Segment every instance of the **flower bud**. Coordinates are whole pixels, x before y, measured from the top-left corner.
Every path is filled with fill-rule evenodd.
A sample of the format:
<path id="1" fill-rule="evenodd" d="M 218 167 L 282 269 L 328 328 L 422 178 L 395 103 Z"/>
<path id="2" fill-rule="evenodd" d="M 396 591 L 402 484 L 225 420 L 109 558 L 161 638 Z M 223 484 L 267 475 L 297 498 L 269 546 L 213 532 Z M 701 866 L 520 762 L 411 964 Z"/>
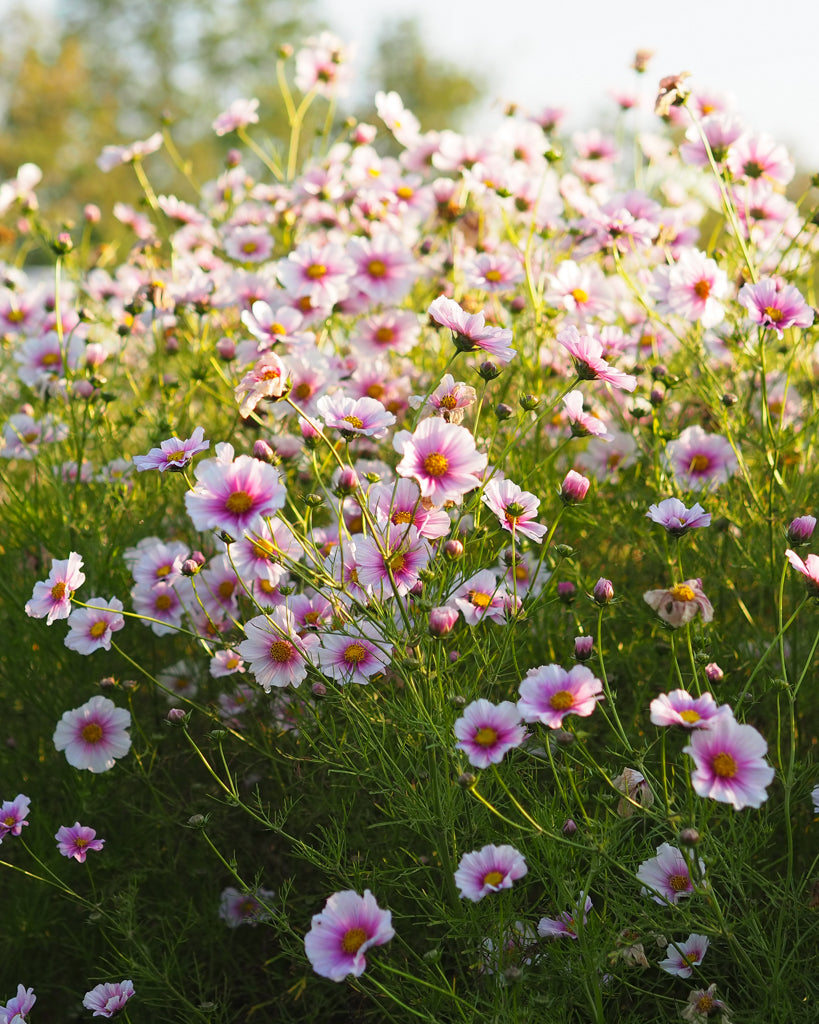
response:
<path id="1" fill-rule="evenodd" d="M 101 212 L 99 207 L 94 204 L 85 204 L 83 215 L 86 222 L 90 224 L 97 224 L 101 218 Z"/>
<path id="2" fill-rule="evenodd" d="M 512 407 L 505 403 L 499 403 L 495 409 L 495 414 L 498 420 L 504 421 L 510 418 L 515 413 Z"/>
<path id="3" fill-rule="evenodd" d="M 225 159 L 225 163 L 228 168 L 233 168 L 238 167 L 241 163 L 242 158 L 241 153 L 237 148 L 230 148 L 226 154 Z"/>
<path id="4" fill-rule="evenodd" d="M 450 633 L 454 628 L 457 622 L 459 615 L 458 610 L 447 606 L 440 606 L 432 609 L 429 614 L 429 631 L 432 636 L 441 637 Z"/>
<path id="5" fill-rule="evenodd" d="M 310 493 L 305 496 L 303 500 L 309 508 L 316 508 L 322 505 L 324 501 L 324 497 L 320 494 L 316 493 Z"/>
<path id="6" fill-rule="evenodd" d="M 693 846 L 698 844 L 701 838 L 699 832 L 694 827 L 688 827 L 681 830 L 678 836 L 680 844 L 686 846 Z"/>
<path id="7" fill-rule="evenodd" d="M 560 488 L 560 496 L 563 503 L 567 505 L 581 501 L 585 498 L 590 486 L 590 480 L 586 477 L 571 469 L 567 474 Z"/>
<path id="8" fill-rule="evenodd" d="M 326 685 L 323 682 L 317 681 L 311 685 L 311 691 L 314 697 L 322 697 L 326 695 L 327 691 Z"/>
<path id="9" fill-rule="evenodd" d="M 275 451 L 269 443 L 263 439 L 258 439 L 254 442 L 252 452 L 253 458 L 265 463 L 271 463 L 276 457 Z"/>
<path id="10" fill-rule="evenodd" d="M 614 597 L 614 587 L 610 580 L 601 577 L 594 586 L 592 595 L 595 602 L 599 605 L 604 606 L 610 603 Z"/>
<path id="11" fill-rule="evenodd" d="M 816 524 L 816 518 L 810 515 L 796 517 L 788 526 L 787 537 L 790 544 L 795 546 L 808 543 L 812 537 Z"/>
<path id="12" fill-rule="evenodd" d="M 198 574 L 201 568 L 200 564 L 194 558 L 189 558 L 184 560 L 181 567 L 181 571 L 184 576 L 191 577 Z"/>
<path id="13" fill-rule="evenodd" d="M 444 553 L 449 559 L 454 560 L 463 556 L 464 550 L 464 546 L 461 541 L 454 539 L 450 539 L 444 543 Z"/>
<path id="14" fill-rule="evenodd" d="M 194 828 L 202 828 L 206 826 L 207 822 L 206 816 L 199 814 L 193 814 L 188 820 L 187 824 Z"/>
<path id="15" fill-rule="evenodd" d="M 466 706 L 466 699 L 463 695 L 457 694 L 450 697 L 450 704 L 455 708 L 460 709 Z"/>
<path id="16" fill-rule="evenodd" d="M 215 344 L 215 349 L 220 358 L 226 362 L 230 361 L 235 357 L 236 347 L 235 340 L 226 336 L 222 336 Z"/>
<path id="17" fill-rule="evenodd" d="M 721 681 L 724 677 L 724 673 L 720 666 L 716 663 L 712 662 L 705 666 L 704 671 L 709 683 L 716 683 Z"/>
<path id="18" fill-rule="evenodd" d="M 558 727 L 552 734 L 554 741 L 560 746 L 570 746 L 575 742 L 575 738 L 574 734 L 567 730 Z"/>
<path id="19" fill-rule="evenodd" d="M 563 823 L 562 830 L 563 834 L 569 836 L 574 835 L 577 831 L 577 826 L 574 820 L 569 818 Z"/>
<path id="20" fill-rule="evenodd" d="M 167 721 L 172 724 L 181 724 L 187 719 L 187 713 L 182 708 L 174 707 L 169 710 L 167 714 Z"/>
<path id="21" fill-rule="evenodd" d="M 52 250 L 58 255 L 64 255 L 70 252 L 73 248 L 73 242 L 69 232 L 63 231 L 58 234 L 51 244 Z"/>
<path id="22" fill-rule="evenodd" d="M 582 635 L 575 638 L 575 656 L 576 660 L 583 662 L 587 660 L 591 657 L 593 650 L 593 636 Z"/>
<path id="23" fill-rule="evenodd" d="M 535 394 L 522 394 L 519 399 L 519 404 L 524 411 L 533 411 L 538 407 L 540 400 Z"/>
<path id="24" fill-rule="evenodd" d="M 360 486 L 360 482 L 357 472 L 351 467 L 345 467 L 340 470 L 334 493 L 339 497 L 343 497 L 351 494 Z"/>
<path id="25" fill-rule="evenodd" d="M 564 604 L 569 605 L 574 601 L 576 594 L 576 587 L 571 581 L 562 581 L 557 583 L 557 593 L 558 597 Z"/>
<path id="26" fill-rule="evenodd" d="M 497 365 L 490 361 L 485 361 L 480 366 L 478 372 L 483 380 L 488 382 L 497 378 L 501 372 Z"/>
<path id="27" fill-rule="evenodd" d="M 466 789 L 471 788 L 477 780 L 475 775 L 470 772 L 464 772 L 457 778 L 458 785 Z"/>

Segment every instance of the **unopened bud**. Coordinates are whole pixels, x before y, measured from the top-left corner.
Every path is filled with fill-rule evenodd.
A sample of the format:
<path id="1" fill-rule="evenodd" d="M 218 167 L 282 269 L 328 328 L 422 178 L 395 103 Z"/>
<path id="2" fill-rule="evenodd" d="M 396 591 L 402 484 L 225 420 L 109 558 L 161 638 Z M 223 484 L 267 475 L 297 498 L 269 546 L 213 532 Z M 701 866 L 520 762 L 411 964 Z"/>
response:
<path id="1" fill-rule="evenodd" d="M 562 827 L 562 831 L 564 835 L 571 836 L 577 832 L 577 825 L 573 819 L 569 818 L 564 823 Z"/>
<path id="2" fill-rule="evenodd" d="M 680 844 L 686 846 L 696 846 L 700 841 L 700 833 L 694 827 L 688 827 L 681 830 L 678 836 Z"/>
<path id="3" fill-rule="evenodd" d="M 576 587 L 571 581 L 562 581 L 557 583 L 557 594 L 562 603 L 569 605 L 574 601 L 576 594 Z"/>
<path id="4" fill-rule="evenodd" d="M 480 366 L 478 372 L 482 379 L 488 382 L 497 378 L 501 372 L 497 365 L 490 361 L 485 361 Z"/>
<path id="5" fill-rule="evenodd" d="M 182 708 L 174 707 L 169 710 L 167 714 L 167 721 L 173 724 L 179 724 L 184 722 L 187 717 L 187 713 Z"/>
<path id="6" fill-rule="evenodd" d="M 575 638 L 575 656 L 576 660 L 583 662 L 587 660 L 591 657 L 593 650 L 593 636 L 582 635 Z"/>
<path id="7" fill-rule="evenodd" d="M 463 556 L 464 552 L 464 546 L 462 542 L 455 539 L 450 539 L 444 543 L 444 552 L 447 557 L 453 560 L 457 559 Z"/>
<path id="8" fill-rule="evenodd" d="M 303 500 L 309 508 L 316 508 L 321 506 L 324 502 L 324 498 L 321 494 L 315 493 L 310 493 L 305 496 Z"/>
<path id="9" fill-rule="evenodd" d="M 357 472 L 351 467 L 345 467 L 340 470 L 335 490 L 336 496 L 343 497 L 352 494 L 360 486 L 360 482 Z"/>
<path id="10" fill-rule="evenodd" d="M 722 681 L 724 677 L 724 673 L 720 666 L 716 663 L 712 662 L 705 666 L 704 670 L 706 677 L 711 684 Z"/>
<path id="11" fill-rule="evenodd" d="M 585 498 L 590 486 L 590 480 L 586 477 L 571 469 L 567 474 L 560 488 L 560 497 L 564 504 L 570 504 L 582 501 Z"/>
<path id="12" fill-rule="evenodd" d="M 94 204 L 86 204 L 83 213 L 85 221 L 90 224 L 97 224 L 101 218 L 101 212 L 99 207 Z"/>
<path id="13" fill-rule="evenodd" d="M 271 463 L 276 457 L 276 452 L 268 442 L 263 439 L 257 439 L 254 443 L 252 453 L 254 458 L 265 463 Z"/>
<path id="14" fill-rule="evenodd" d="M 790 544 L 795 545 L 806 544 L 812 537 L 816 524 L 816 518 L 810 515 L 795 518 L 789 525 L 787 532 L 787 537 Z"/>
<path id="15" fill-rule="evenodd" d="M 505 403 L 499 403 L 495 409 L 495 415 L 501 421 L 509 419 L 514 413 L 514 411 L 512 407 Z"/>
<path id="16" fill-rule="evenodd" d="M 594 586 L 592 594 L 595 603 L 602 606 L 609 604 L 614 599 L 614 588 L 611 581 L 601 577 Z"/>
<path id="17" fill-rule="evenodd" d="M 311 689 L 313 696 L 318 697 L 322 697 L 326 695 L 327 691 L 327 687 L 323 682 L 317 681 L 312 684 Z"/>
<path id="18" fill-rule="evenodd" d="M 538 406 L 540 401 L 539 397 L 533 394 L 522 394 L 519 399 L 519 404 L 524 411 L 534 411 Z"/>
<path id="19" fill-rule="evenodd" d="M 184 560 L 181 567 L 181 571 L 184 576 L 191 577 L 196 575 L 200 572 L 201 567 L 194 558 L 189 558 Z"/>
<path id="20" fill-rule="evenodd" d="M 429 622 L 428 627 L 431 635 L 437 637 L 441 637 L 449 634 L 454 628 L 457 622 L 459 615 L 458 610 L 447 606 L 441 606 L 431 609 L 429 616 Z"/>
<path id="21" fill-rule="evenodd" d="M 472 788 L 477 780 L 475 775 L 470 772 L 464 772 L 457 778 L 458 785 L 466 789 Z"/>
<path id="22" fill-rule="evenodd" d="M 235 340 L 226 336 L 222 336 L 215 344 L 215 349 L 220 358 L 225 361 L 230 361 L 235 357 L 236 347 Z"/>

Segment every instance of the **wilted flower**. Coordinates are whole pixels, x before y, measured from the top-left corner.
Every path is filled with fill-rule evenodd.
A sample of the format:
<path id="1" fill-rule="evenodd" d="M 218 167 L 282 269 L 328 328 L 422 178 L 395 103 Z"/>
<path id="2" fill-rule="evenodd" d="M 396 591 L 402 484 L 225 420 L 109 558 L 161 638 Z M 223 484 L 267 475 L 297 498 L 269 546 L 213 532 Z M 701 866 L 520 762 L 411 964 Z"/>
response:
<path id="1" fill-rule="evenodd" d="M 704 1024 L 709 1018 L 726 1009 L 724 1002 L 715 998 L 714 993 L 717 985 L 713 983 L 706 989 L 697 989 L 690 992 L 688 997 L 687 1004 L 681 1011 L 682 1017 L 691 1024 Z M 723 1023 L 727 1024 L 727 1016 L 722 1016 Z"/>
<path id="2" fill-rule="evenodd" d="M 701 579 L 689 579 L 666 590 L 652 590 L 644 593 L 643 598 L 659 616 L 673 628 L 677 628 L 693 620 L 699 611 L 704 622 L 710 622 L 713 618 L 713 608 L 703 591 Z"/>
<path id="3" fill-rule="evenodd" d="M 582 925 L 586 926 L 588 913 L 593 907 L 592 899 L 581 892 L 576 905 L 572 910 L 561 912 L 556 919 L 542 918 L 538 925 L 538 934 L 542 937 L 557 938 L 564 937 L 575 940 L 577 939 L 577 920 L 582 916 Z"/>
<path id="4" fill-rule="evenodd" d="M 638 770 L 626 767 L 621 774 L 612 780 L 612 785 L 623 795 L 618 803 L 617 812 L 620 817 L 631 817 L 634 813 L 636 804 L 643 808 L 650 808 L 654 802 L 654 796 L 646 779 Z"/>

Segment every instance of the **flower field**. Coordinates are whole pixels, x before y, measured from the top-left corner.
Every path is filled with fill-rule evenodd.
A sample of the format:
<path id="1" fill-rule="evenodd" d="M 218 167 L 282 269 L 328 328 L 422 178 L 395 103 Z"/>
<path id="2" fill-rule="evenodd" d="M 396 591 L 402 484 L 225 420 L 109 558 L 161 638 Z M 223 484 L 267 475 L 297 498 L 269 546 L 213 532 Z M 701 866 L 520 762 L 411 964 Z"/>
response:
<path id="1" fill-rule="evenodd" d="M 486 135 L 424 131 L 396 93 L 377 93 L 370 123 L 334 118 L 336 90 L 347 69 L 343 45 L 326 33 L 279 57 L 278 76 L 292 137 L 279 147 L 258 132 L 258 100 L 236 100 L 212 125 L 232 145 L 218 179 L 200 184 L 169 131 L 101 152 L 98 173 L 138 177 L 144 203 L 115 210 L 126 241 L 101 238 L 94 206 L 75 224 L 52 223 L 38 200 L 40 169 L 29 163 L 0 187 L 0 502 L 0 708 L 0 1024 L 81 1022 L 95 1016 L 140 1022 L 624 1022 L 815 1022 L 819 1017 L 815 953 L 819 936 L 819 678 L 818 432 L 819 178 L 799 177 L 786 149 L 677 74 L 660 81 L 652 131 L 636 131 L 626 102 L 612 127 L 564 132 L 561 110 L 513 111 Z M 176 196 L 153 185 L 163 161 L 187 180 Z M 326 113 L 324 131 L 305 139 L 307 111 Z"/>

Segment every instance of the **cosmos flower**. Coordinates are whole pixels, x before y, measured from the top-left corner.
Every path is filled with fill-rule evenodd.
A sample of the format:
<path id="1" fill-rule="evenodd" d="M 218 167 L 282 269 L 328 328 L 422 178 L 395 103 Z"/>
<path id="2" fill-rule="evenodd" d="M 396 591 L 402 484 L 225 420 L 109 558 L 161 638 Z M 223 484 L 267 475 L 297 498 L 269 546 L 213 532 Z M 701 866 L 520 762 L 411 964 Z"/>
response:
<path id="1" fill-rule="evenodd" d="M 72 826 L 61 826 L 54 837 L 57 841 L 59 853 L 66 857 L 75 859 L 80 863 L 84 863 L 88 852 L 102 850 L 105 840 L 96 838 L 96 831 L 90 827 L 82 826 L 78 821 Z"/>
<path id="2" fill-rule="evenodd" d="M 252 891 L 240 891 L 234 887 L 225 887 L 220 895 L 219 916 L 229 928 L 236 928 L 243 924 L 254 926 L 259 923 L 270 919 L 270 913 L 261 902 L 269 904 L 275 896 L 274 891 L 263 888 L 259 888 Z"/>
<path id="3" fill-rule="evenodd" d="M 217 136 L 223 136 L 248 125 L 258 123 L 259 119 L 258 112 L 259 102 L 258 98 L 238 98 L 232 102 L 228 108 L 219 114 L 213 122 L 212 128 Z"/>
<path id="4" fill-rule="evenodd" d="M 265 352 L 248 372 L 244 376 L 234 390 L 234 397 L 240 404 L 240 415 L 244 418 L 248 417 L 262 400 L 267 399 L 276 400 L 285 395 L 289 385 L 285 366 L 275 353 Z"/>
<path id="5" fill-rule="evenodd" d="M 637 879 L 645 885 L 641 890 L 641 895 L 650 895 L 654 902 L 662 904 L 669 903 L 675 904 L 684 896 L 690 895 L 694 888 L 688 864 L 681 851 L 666 842 L 657 848 L 657 856 L 641 863 L 636 874 Z M 704 873 L 705 863 L 700 859 L 700 873 Z"/>
<path id="6" fill-rule="evenodd" d="M 501 527 L 511 533 L 513 537 L 522 535 L 540 544 L 547 529 L 545 525 L 534 522 L 541 501 L 528 491 L 524 491 L 510 480 L 506 479 L 499 481 L 493 477 L 485 486 L 481 499 L 498 518 Z"/>
<path id="7" fill-rule="evenodd" d="M 132 461 L 140 472 L 152 469 L 157 469 L 161 472 L 168 470 L 179 471 L 190 462 L 196 453 L 206 450 L 210 445 L 210 441 L 204 441 L 204 428 L 199 426 L 194 431 L 190 438 L 183 441 L 174 436 L 167 440 L 162 441 L 159 448 L 152 448 L 148 454 L 143 456 L 133 456 Z"/>
<path id="8" fill-rule="evenodd" d="M 461 898 L 466 898 L 478 903 L 487 894 L 510 888 L 515 881 L 525 876 L 528 870 L 524 857 L 513 847 L 509 845 L 496 846 L 491 843 L 478 850 L 463 855 L 454 876 L 456 885 L 460 891 Z"/>
<path id="9" fill-rule="evenodd" d="M 82 706 L 64 713 L 54 732 L 53 741 L 58 751 L 64 751 L 69 764 L 78 769 L 86 769 L 94 773 L 101 773 L 113 767 L 116 759 L 124 756 L 131 747 L 131 739 L 127 731 L 131 723 L 131 716 L 129 710 L 118 708 L 110 699 L 96 694 Z"/>
<path id="10" fill-rule="evenodd" d="M 704 623 L 713 620 L 713 608 L 703 591 L 701 579 L 689 579 L 666 590 L 656 589 L 644 593 L 643 598 L 658 615 L 673 628 L 677 628 L 693 620 L 699 612 Z"/>
<path id="11" fill-rule="evenodd" d="M 86 1008 L 94 1011 L 93 1016 L 111 1017 L 118 1011 L 122 1009 L 130 998 L 135 994 L 132 980 L 124 980 L 116 983 L 104 983 L 87 992 L 83 999 L 83 1004 Z"/>
<path id="12" fill-rule="evenodd" d="M 684 689 L 676 689 L 667 694 L 662 694 L 650 702 L 651 723 L 661 726 L 679 726 L 688 730 L 709 728 L 716 716 L 730 710 L 727 705 L 717 705 L 713 696 L 709 692 L 695 698 Z"/>
<path id="13" fill-rule="evenodd" d="M 683 978 L 690 978 L 693 968 L 701 964 L 709 945 L 709 940 L 706 936 L 698 934 L 691 934 L 685 942 L 677 944 L 671 943 L 667 947 L 665 960 L 659 962 L 659 967 L 668 973 Z"/>
<path id="14" fill-rule="evenodd" d="M 539 722 L 553 729 L 561 728 L 564 716 L 570 714 L 586 717 L 591 715 L 598 701 L 602 699 L 602 684 L 587 666 L 580 664 L 573 666 L 567 673 L 560 665 L 550 664 L 528 670 L 526 678 L 519 685 L 520 699 L 516 707 L 526 722 Z"/>
<path id="15" fill-rule="evenodd" d="M 383 648 L 388 647 L 384 638 L 371 623 L 363 622 L 357 628 L 352 626 L 337 632 L 326 632 L 321 634 L 321 645 L 314 654 L 319 671 L 342 684 L 352 683 L 367 684 L 374 675 L 384 672 L 391 659 Z"/>
<path id="16" fill-rule="evenodd" d="M 236 651 L 249 662 L 249 667 L 259 685 L 269 693 L 272 687 L 298 686 L 307 674 L 308 660 L 314 648 L 318 646 L 318 637 L 314 634 L 298 635 L 293 615 L 285 608 L 280 606 L 273 609 L 269 615 L 259 615 L 245 623 L 244 628 L 247 639 L 237 645 Z"/>
<path id="17" fill-rule="evenodd" d="M 600 341 L 590 335 L 581 336 L 574 325 L 570 325 L 557 334 L 557 340 L 571 355 L 578 378 L 584 380 L 603 380 L 616 388 L 633 392 L 636 387 L 636 378 L 612 367 L 602 356 L 603 347 Z"/>
<path id="18" fill-rule="evenodd" d="M 338 429 L 346 440 L 351 440 L 363 436 L 375 438 L 384 437 L 388 428 L 395 424 L 396 418 L 394 414 L 387 411 L 382 403 L 376 399 L 368 397 L 354 399 L 339 392 L 332 395 L 325 395 L 317 400 L 317 411 L 328 428 Z"/>
<path id="19" fill-rule="evenodd" d="M 342 982 L 349 974 L 359 977 L 367 966 L 365 954 L 371 947 L 383 945 L 393 938 L 395 933 L 391 923 L 391 912 L 380 908 L 370 890 L 366 889 L 362 896 L 352 890 L 337 892 L 328 898 L 322 912 L 313 916 L 310 930 L 305 937 L 305 952 L 315 972 L 336 982 Z"/>
<path id="20" fill-rule="evenodd" d="M 81 570 L 83 563 L 82 557 L 75 552 L 71 552 L 67 560 L 54 560 L 47 581 L 35 583 L 32 596 L 25 606 L 26 615 L 36 618 L 47 617 L 47 625 L 51 625 L 55 619 L 68 618 L 71 610 L 71 599 L 74 593 L 85 581 L 85 575 Z"/>
<path id="21" fill-rule="evenodd" d="M 36 1001 L 33 989 L 26 989 L 22 984 L 18 984 L 16 996 L 9 1000 L 4 1006 L 0 1006 L 0 1024 L 24 1024 L 24 1019 L 33 1007 Z"/>
<path id="22" fill-rule="evenodd" d="M 670 467 L 681 486 L 690 490 L 713 489 L 720 484 L 725 482 L 736 473 L 738 466 L 737 458 L 729 441 L 721 436 L 707 433 L 699 424 L 685 428 L 677 439 L 669 442 L 666 447 L 666 456 Z"/>
<path id="23" fill-rule="evenodd" d="M 393 442 L 395 449 L 404 456 L 395 471 L 401 476 L 414 478 L 418 482 L 422 496 L 437 506 L 447 501 L 460 501 L 464 494 L 481 484 L 480 476 L 487 467 L 487 455 L 477 452 L 473 435 L 465 428 L 436 417 L 429 417 L 421 422 L 413 433 L 402 431 L 395 435 Z"/>
<path id="24" fill-rule="evenodd" d="M 216 457 L 199 463 L 194 474 L 198 482 L 194 489 L 186 493 L 185 502 L 188 514 L 197 530 L 223 530 L 235 537 L 247 530 L 257 528 L 261 518 L 273 515 L 285 505 L 286 493 L 277 469 L 250 456 L 242 455 L 234 459 L 234 447 L 226 443 L 216 444 Z"/>
<path id="25" fill-rule="evenodd" d="M 461 583 L 448 599 L 448 603 L 461 611 L 467 624 L 474 626 L 488 618 L 501 624 L 506 621 L 507 614 L 515 609 L 520 603 L 508 590 L 504 581 L 499 582 L 493 570 L 481 570 Z"/>
<path id="26" fill-rule="evenodd" d="M 495 359 L 504 364 L 509 362 L 515 354 L 515 350 L 511 348 L 512 331 L 508 329 L 486 326 L 484 313 L 469 314 L 455 301 L 442 295 L 433 301 L 428 308 L 429 315 L 435 321 L 453 332 L 456 348 L 461 351 L 483 350 Z"/>
<path id="27" fill-rule="evenodd" d="M 475 767 L 486 768 L 492 763 L 499 763 L 507 751 L 521 745 L 527 735 L 525 727 L 521 725 L 521 716 L 514 703 L 506 700 L 495 706 L 486 699 L 481 698 L 464 707 L 462 716 L 454 722 L 454 733 L 459 741 L 455 746 L 467 754 L 469 762 Z"/>
<path id="28" fill-rule="evenodd" d="M 733 714 L 724 713 L 715 717 L 708 728 L 692 733 L 690 741 L 683 751 L 691 756 L 695 766 L 691 778 L 694 791 L 700 796 L 731 804 L 738 811 L 746 807 L 758 808 L 767 798 L 766 788 L 774 779 L 775 771 L 764 759 L 767 749 L 767 743 L 760 733 L 751 725 L 737 723 Z"/>
<path id="29" fill-rule="evenodd" d="M 69 631 L 64 640 L 65 646 L 83 655 L 87 655 L 99 649 L 111 650 L 112 633 L 124 628 L 124 619 L 122 615 L 123 605 L 115 596 L 108 601 L 100 597 L 90 597 L 86 606 L 74 608 L 68 618 Z"/>
<path id="30" fill-rule="evenodd" d="M 4 801 L 0 807 L 0 843 L 8 836 L 21 836 L 22 827 L 30 825 L 27 818 L 31 801 L 28 797 L 22 794 L 18 794 L 13 801 Z"/>
<path id="31" fill-rule="evenodd" d="M 706 527 L 711 524 L 711 514 L 706 512 L 697 502 L 690 509 L 686 508 L 683 502 L 675 498 L 667 498 L 655 505 L 651 505 L 646 516 L 656 523 L 663 526 L 669 535 L 676 537 L 680 537 L 692 529 Z"/>
<path id="32" fill-rule="evenodd" d="M 561 912 L 556 919 L 542 918 L 539 923 L 537 929 L 538 933 L 541 937 L 577 939 L 577 920 L 582 916 L 582 925 L 586 926 L 588 912 L 594 907 L 591 898 L 581 892 L 575 907 L 571 910 Z"/>
<path id="33" fill-rule="evenodd" d="M 737 297 L 738 301 L 747 311 L 749 318 L 762 328 L 775 331 L 778 338 L 782 339 L 784 330 L 792 326 L 804 328 L 811 326 L 814 319 L 814 311 L 805 301 L 796 287 L 786 284 L 780 279 L 766 278 L 756 284 L 744 284 Z"/>
<path id="34" fill-rule="evenodd" d="M 808 595 L 812 597 L 819 597 L 819 556 L 809 553 L 804 561 L 792 550 L 788 549 L 785 553 L 788 560 L 792 567 L 798 570 L 805 578 Z"/>

